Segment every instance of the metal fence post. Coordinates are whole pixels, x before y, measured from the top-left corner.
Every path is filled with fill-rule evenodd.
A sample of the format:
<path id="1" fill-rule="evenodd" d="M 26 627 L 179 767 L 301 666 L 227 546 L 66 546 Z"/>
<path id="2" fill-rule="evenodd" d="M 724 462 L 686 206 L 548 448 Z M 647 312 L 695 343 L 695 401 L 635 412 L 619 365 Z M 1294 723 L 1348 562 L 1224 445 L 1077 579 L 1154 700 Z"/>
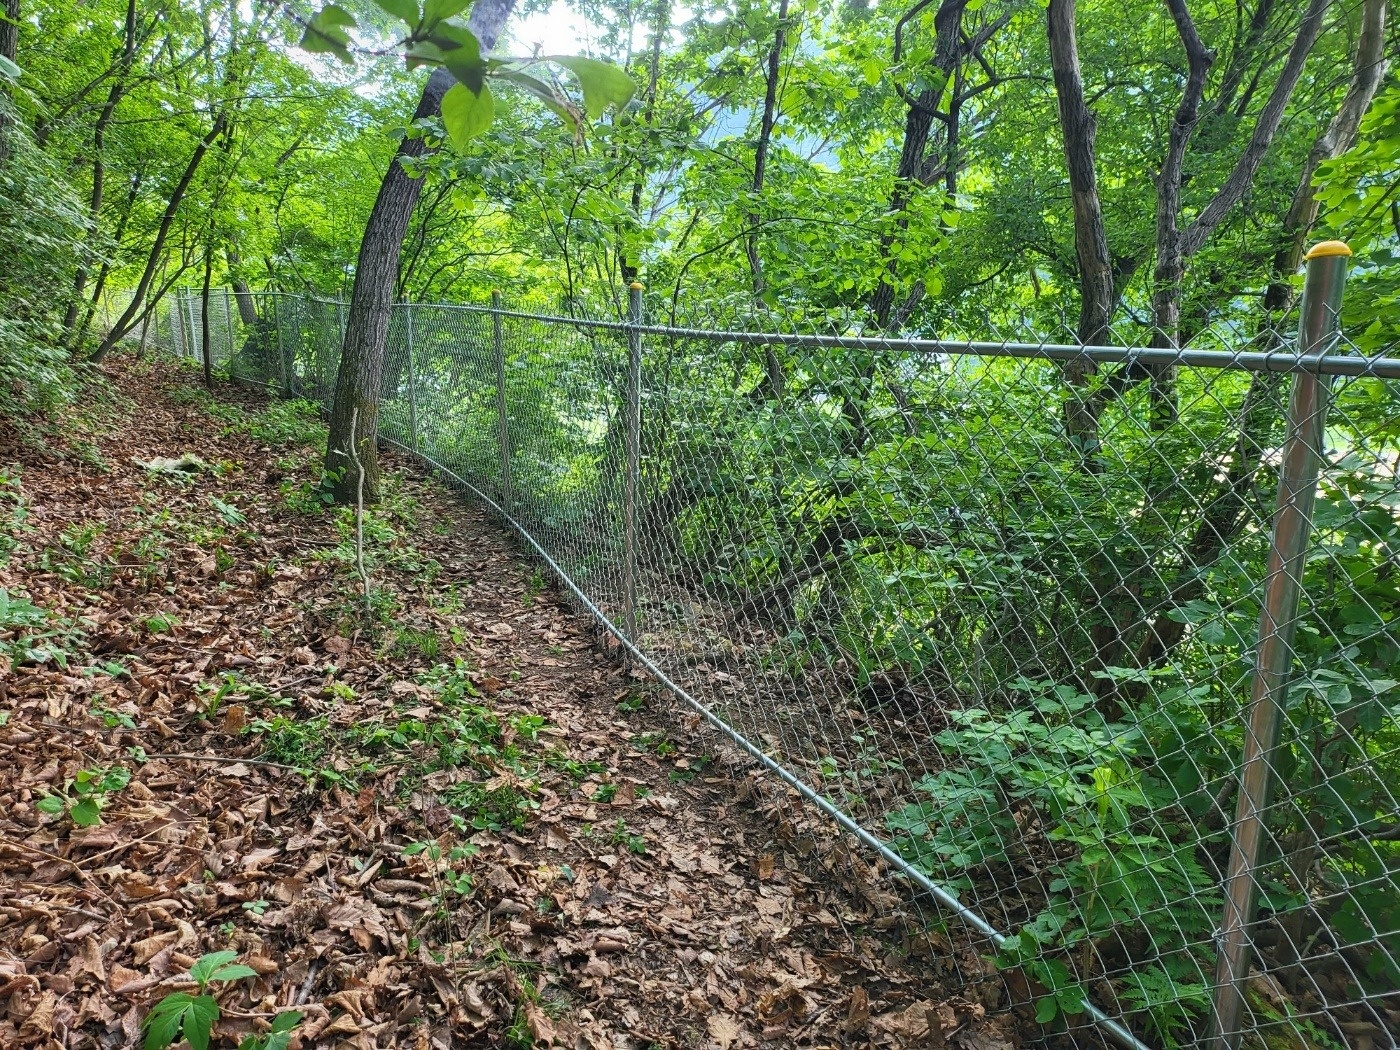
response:
<path id="1" fill-rule="evenodd" d="M 636 643 L 636 577 L 638 498 L 640 466 L 641 394 L 641 334 L 639 328 L 643 320 L 642 284 L 634 281 L 629 287 L 628 360 L 625 399 L 625 424 L 626 458 L 624 481 L 624 528 L 623 605 L 625 629 L 629 641 Z"/>
<path id="2" fill-rule="evenodd" d="M 226 330 L 228 341 L 228 356 L 231 361 L 235 351 L 234 331 L 232 319 L 233 305 L 230 289 L 226 286 L 223 290 L 224 294 Z"/>
<path id="3" fill-rule="evenodd" d="M 1261 614 L 1254 676 L 1239 778 L 1239 790 L 1227 876 L 1225 909 L 1219 937 L 1213 1029 L 1209 1045 L 1217 1050 L 1235 1050 L 1242 1037 L 1243 998 L 1252 956 L 1251 926 L 1256 905 L 1258 872 L 1272 785 L 1272 764 L 1290 677 L 1302 575 L 1310 537 L 1329 398 L 1330 376 L 1301 372 L 1296 375 L 1291 396 Z M 1338 317 L 1350 250 L 1344 243 L 1334 241 L 1318 244 L 1309 252 L 1299 321 L 1298 350 L 1301 356 L 1318 357 L 1331 353 L 1339 337 Z"/>
<path id="4" fill-rule="evenodd" d="M 288 367 L 288 361 L 285 349 L 281 316 L 281 295 L 276 292 L 268 293 L 273 311 L 278 356 L 284 396 L 290 398 L 292 394 L 291 371 Z"/>
<path id="5" fill-rule="evenodd" d="M 187 329 L 189 336 L 190 351 L 189 356 L 193 359 L 197 359 L 197 351 L 202 358 L 202 346 L 196 343 L 196 327 L 194 310 L 195 296 L 192 291 L 186 297 Z M 201 301 L 201 317 L 203 310 L 203 305 Z"/>
<path id="6" fill-rule="evenodd" d="M 496 384 L 496 396 L 498 443 L 502 474 L 501 491 L 504 508 L 508 514 L 513 516 L 515 512 L 511 466 L 511 453 L 505 383 L 503 324 L 501 313 L 501 296 L 499 290 L 493 290 L 491 295 L 493 328 L 493 350 Z"/>
<path id="7" fill-rule="evenodd" d="M 418 417 L 416 393 L 416 370 L 413 345 L 412 304 L 405 301 L 401 306 L 405 315 L 408 383 L 410 446 L 414 452 L 419 451 L 418 430 Z"/>

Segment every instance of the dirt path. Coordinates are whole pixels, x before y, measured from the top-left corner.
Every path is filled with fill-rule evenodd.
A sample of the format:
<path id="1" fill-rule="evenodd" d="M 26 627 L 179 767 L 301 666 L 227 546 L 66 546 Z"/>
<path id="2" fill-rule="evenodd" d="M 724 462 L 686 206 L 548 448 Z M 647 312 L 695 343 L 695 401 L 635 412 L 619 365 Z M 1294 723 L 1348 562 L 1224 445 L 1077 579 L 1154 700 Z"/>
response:
<path id="1" fill-rule="evenodd" d="M 816 851 L 800 823 L 703 733 L 608 656 L 590 624 L 570 611 L 495 524 L 390 457 L 386 503 L 367 522 L 369 613 L 355 568 L 352 516 L 324 507 L 315 486 L 317 427 L 287 408 L 227 388 L 212 402 L 188 378 L 114 361 L 112 382 L 130 399 L 96 443 L 56 454 L 0 444 L 0 960 L 0 1047 L 106 1047 L 136 1044 L 149 1009 L 169 992 L 197 991 L 186 975 L 200 955 L 228 949 L 257 974 L 214 985 L 221 1008 L 214 1045 L 233 1046 L 291 1008 L 302 1015 L 291 1046 L 446 1048 L 450 1046 L 687 1047 L 922 1045 L 993 1049 L 1021 1045 L 997 1007 L 1001 980 L 958 985 L 987 966 L 971 952 L 928 955 L 927 939 L 899 937 L 900 918 L 859 860 L 824 839 Z M 154 457 L 199 456 L 189 473 L 150 470 Z"/>

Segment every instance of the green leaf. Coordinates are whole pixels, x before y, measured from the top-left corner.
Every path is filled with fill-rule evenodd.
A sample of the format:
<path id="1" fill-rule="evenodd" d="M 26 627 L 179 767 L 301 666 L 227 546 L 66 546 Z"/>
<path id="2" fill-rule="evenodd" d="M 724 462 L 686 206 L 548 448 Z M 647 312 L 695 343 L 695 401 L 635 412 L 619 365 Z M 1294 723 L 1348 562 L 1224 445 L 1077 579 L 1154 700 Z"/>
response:
<path id="1" fill-rule="evenodd" d="M 267 1033 L 261 1036 L 249 1035 L 240 1042 L 238 1050 L 287 1050 L 293 1033 L 303 1016 L 300 1011 L 282 1011 L 276 1015 Z"/>
<path id="2" fill-rule="evenodd" d="M 23 74 L 23 70 L 17 64 L 7 57 L 0 56 L 0 75 L 11 80 L 18 80 Z"/>
<path id="3" fill-rule="evenodd" d="M 87 798 L 75 804 L 69 812 L 70 817 L 75 825 L 82 827 L 92 827 L 101 823 L 100 808 L 98 801 L 92 798 Z"/>
<path id="4" fill-rule="evenodd" d="M 429 25 L 452 17 L 464 11 L 470 4 L 472 0 L 426 0 L 423 12 L 423 21 Z"/>
<path id="5" fill-rule="evenodd" d="M 243 964 L 233 964 L 220 967 L 210 976 L 209 981 L 231 981 L 258 976 L 257 971 Z"/>
<path id="6" fill-rule="evenodd" d="M 282 1011 L 276 1015 L 271 1025 L 270 1031 L 277 1034 L 290 1032 L 301 1022 L 303 1015 L 298 1011 Z"/>
<path id="7" fill-rule="evenodd" d="M 506 69 L 498 69 L 494 75 L 498 78 L 520 86 L 531 93 L 549 109 L 561 118 L 571 130 L 578 127 L 580 115 L 566 102 L 561 100 L 550 86 L 528 74 Z"/>
<path id="8" fill-rule="evenodd" d="M 1038 1000 L 1036 1008 L 1035 1020 L 1042 1025 L 1053 1021 L 1059 1012 L 1059 1005 L 1055 996 L 1047 995 Z"/>
<path id="9" fill-rule="evenodd" d="M 350 38 L 346 27 L 353 27 L 357 24 L 353 16 L 348 11 L 333 4 L 329 4 L 308 22 L 300 45 L 303 50 L 314 53 L 333 53 L 341 60 L 348 63 L 353 61 L 349 51 Z"/>
<path id="10" fill-rule="evenodd" d="M 238 953 L 232 949 L 203 955 L 189 970 L 189 977 L 202 987 L 212 979 L 214 972 L 237 958 Z"/>
<path id="11" fill-rule="evenodd" d="M 420 17 L 418 5 L 416 0 L 374 0 L 377 6 L 391 16 L 400 19 L 410 27 L 416 26 Z"/>
<path id="12" fill-rule="evenodd" d="M 453 86 L 444 96 L 441 108 L 442 118 L 448 134 L 456 148 L 463 149 L 470 140 L 485 132 L 491 125 L 494 113 L 494 102 L 488 87 L 484 83 L 479 94 L 475 94 L 461 83 Z"/>
<path id="13" fill-rule="evenodd" d="M 443 23 L 436 29 L 428 42 L 440 51 L 441 61 L 457 79 L 474 94 L 481 94 L 487 63 L 481 59 L 479 43 L 475 35 L 463 27 Z"/>
<path id="14" fill-rule="evenodd" d="M 182 1033 L 193 1050 L 207 1050 L 213 1026 L 220 1016 L 220 1012 L 217 1002 L 209 995 L 200 995 L 191 1000 L 185 1012 L 182 1025 Z"/>
<path id="15" fill-rule="evenodd" d="M 160 1050 L 174 1042 L 189 1004 L 193 1001 L 193 997 L 183 992 L 176 992 L 166 996 L 155 1005 L 143 1021 L 143 1026 L 146 1030 L 146 1037 L 143 1045 L 145 1050 Z"/>
<path id="16" fill-rule="evenodd" d="M 46 795 L 36 803 L 36 808 L 41 812 L 52 815 L 56 815 L 61 814 L 65 809 L 63 800 L 56 796 L 50 795 Z"/>
<path id="17" fill-rule="evenodd" d="M 584 110 L 590 120 L 598 120 L 610 106 L 620 109 L 630 101 L 636 90 L 631 79 L 621 67 L 599 60 L 578 56 L 554 56 L 549 60 L 571 71 L 578 80 L 583 94 Z"/>

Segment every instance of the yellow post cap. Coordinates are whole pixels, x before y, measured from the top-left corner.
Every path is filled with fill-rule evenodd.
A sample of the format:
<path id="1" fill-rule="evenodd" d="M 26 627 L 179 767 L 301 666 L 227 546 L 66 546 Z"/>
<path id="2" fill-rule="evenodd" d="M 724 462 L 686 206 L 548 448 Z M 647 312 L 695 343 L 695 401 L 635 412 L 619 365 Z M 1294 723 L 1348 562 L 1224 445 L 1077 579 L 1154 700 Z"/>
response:
<path id="1" fill-rule="evenodd" d="M 1337 240 L 1331 240 L 1318 243 L 1308 250 L 1304 257 L 1305 262 L 1316 258 L 1333 257 L 1349 257 L 1353 254 L 1347 243 Z"/>
<path id="2" fill-rule="evenodd" d="M 635 281 L 630 283 L 629 289 L 635 291 L 639 291 L 644 289 L 644 286 L 641 282 Z"/>

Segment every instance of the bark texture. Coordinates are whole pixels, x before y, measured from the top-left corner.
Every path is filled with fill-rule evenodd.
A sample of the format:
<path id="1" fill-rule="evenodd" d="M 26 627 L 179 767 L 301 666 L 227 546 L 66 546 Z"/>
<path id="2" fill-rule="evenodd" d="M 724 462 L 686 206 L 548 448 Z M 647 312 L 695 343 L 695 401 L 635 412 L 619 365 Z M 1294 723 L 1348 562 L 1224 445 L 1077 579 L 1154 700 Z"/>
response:
<path id="1" fill-rule="evenodd" d="M 1182 286 L 1187 262 L 1206 242 L 1248 190 L 1274 138 L 1287 105 L 1322 26 L 1323 17 L 1332 0 L 1309 0 L 1281 71 L 1266 102 L 1255 119 L 1251 137 L 1223 184 L 1185 229 L 1180 224 L 1184 163 L 1191 137 L 1198 121 L 1206 77 L 1215 56 L 1204 46 L 1184 0 L 1166 0 L 1188 61 L 1187 83 L 1170 131 L 1167 151 L 1157 181 L 1156 232 L 1156 267 L 1154 271 L 1152 346 L 1171 349 L 1179 346 Z M 1160 430 L 1176 419 L 1175 366 L 1158 366 L 1147 369 L 1152 381 L 1153 426 Z"/>
<path id="2" fill-rule="evenodd" d="M 16 58 L 19 33 L 20 0 L 3 0 L 3 19 L 0 19 L 0 55 L 13 62 Z M 7 108 L 0 110 L 0 169 L 7 164 L 10 152 L 9 137 L 12 118 Z"/>
<path id="3" fill-rule="evenodd" d="M 1076 334 L 1081 345 L 1106 343 L 1116 298 L 1113 267 L 1097 185 L 1095 139 L 1097 122 L 1086 101 L 1078 53 L 1075 0 L 1050 0 L 1047 12 L 1047 29 L 1052 69 L 1072 200 L 1075 248 L 1079 274 L 1080 310 Z M 1094 361 L 1067 361 L 1062 371 L 1072 390 L 1064 412 L 1067 431 L 1087 460 L 1098 450 L 1097 415 L 1088 396 L 1089 379 L 1097 370 Z"/>
<path id="4" fill-rule="evenodd" d="M 364 469 L 364 498 L 372 503 L 378 498 L 380 479 L 376 450 L 378 414 L 386 343 L 403 242 L 423 181 L 410 177 L 402 162 L 425 155 L 429 149 L 422 138 L 404 139 L 389 166 L 366 225 L 357 264 L 336 384 L 325 464 L 332 491 L 339 502 L 348 504 L 356 501 L 358 476 L 352 447 Z M 485 53 L 493 46 L 514 5 L 514 0 L 477 0 L 468 23 Z M 451 73 L 441 67 L 430 75 L 414 114 L 414 120 L 438 114 L 444 94 L 455 82 Z"/>
<path id="5" fill-rule="evenodd" d="M 758 140 L 756 144 L 751 192 L 755 203 L 763 192 L 769 150 L 776 119 L 776 104 L 782 53 L 785 45 L 789 0 L 779 0 L 778 23 L 772 46 L 767 57 L 765 95 Z M 761 220 L 758 212 L 750 212 L 746 218 L 748 232 L 745 241 L 745 249 L 751 272 L 753 296 L 756 306 L 760 305 L 767 288 L 759 247 L 759 228 Z M 774 348 L 769 346 L 764 348 L 766 381 L 769 395 L 781 400 L 785 387 L 785 372 Z"/>
<path id="6" fill-rule="evenodd" d="M 940 171 L 928 169 L 926 153 L 934 121 L 947 117 L 938 111 L 946 88 L 952 84 L 954 70 L 963 56 L 962 26 L 968 0 L 942 0 L 934 19 L 935 39 L 931 83 L 915 97 L 904 96 L 908 107 L 902 149 L 890 205 L 890 213 L 899 217 L 908 204 L 912 187 L 929 183 Z M 878 327 L 884 331 L 890 324 L 894 303 L 897 262 L 891 256 L 894 234 L 882 236 L 881 253 L 885 260 L 886 273 L 871 297 L 870 310 Z M 897 218 L 897 226 L 901 229 L 907 226 L 907 218 Z"/>

